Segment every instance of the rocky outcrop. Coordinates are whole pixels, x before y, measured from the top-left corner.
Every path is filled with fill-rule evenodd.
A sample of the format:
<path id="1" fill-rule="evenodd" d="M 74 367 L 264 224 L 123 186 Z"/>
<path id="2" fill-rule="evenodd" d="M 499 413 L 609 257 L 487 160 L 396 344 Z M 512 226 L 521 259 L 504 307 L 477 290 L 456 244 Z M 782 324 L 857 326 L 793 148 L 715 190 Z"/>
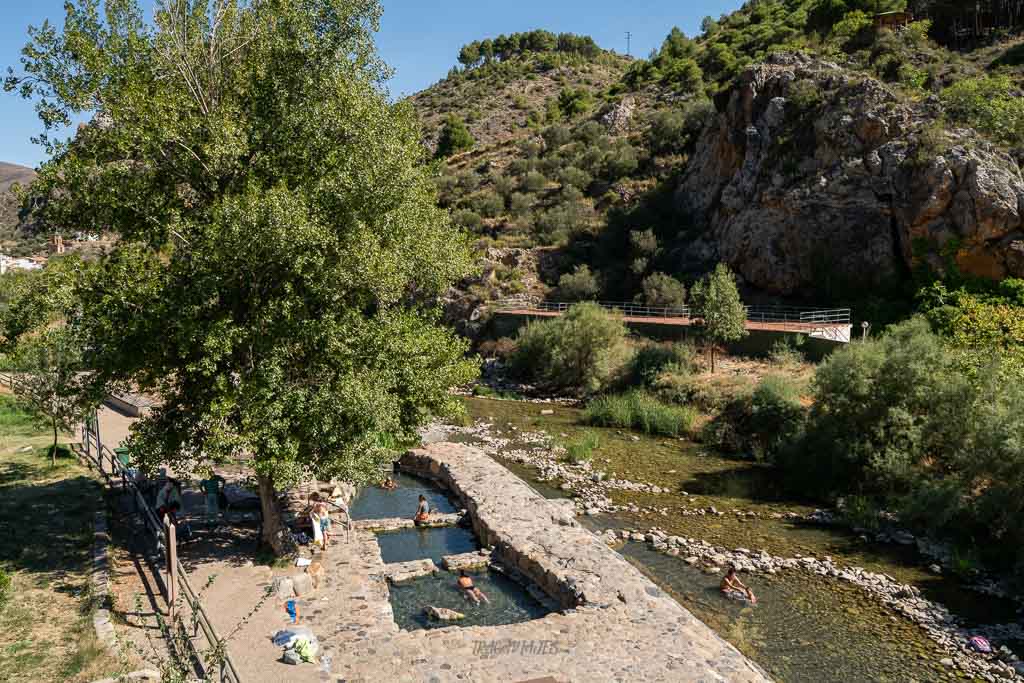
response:
<path id="1" fill-rule="evenodd" d="M 904 103 L 883 84 L 830 63 L 787 52 L 746 70 L 720 110 L 716 122 L 705 131 L 676 195 L 679 208 L 705 228 L 702 237 L 690 245 L 683 259 L 692 263 L 724 260 L 755 287 L 786 295 L 816 285 L 825 276 L 864 286 L 880 284 L 923 262 L 940 271 L 954 263 L 964 272 L 991 278 L 1024 275 L 1024 229 L 1020 210 L 1024 199 L 1024 178 L 1016 161 L 966 130 L 939 132 L 931 125 L 941 112 L 939 102 Z"/>

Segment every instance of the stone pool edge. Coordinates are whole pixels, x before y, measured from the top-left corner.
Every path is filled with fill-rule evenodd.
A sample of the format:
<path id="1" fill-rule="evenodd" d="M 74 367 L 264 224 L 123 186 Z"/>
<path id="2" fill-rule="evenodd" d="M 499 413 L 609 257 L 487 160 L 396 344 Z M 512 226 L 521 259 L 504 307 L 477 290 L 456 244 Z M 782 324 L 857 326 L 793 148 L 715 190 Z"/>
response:
<path id="1" fill-rule="evenodd" d="M 663 672 L 688 668 L 703 679 L 768 681 L 769 675 L 664 592 L 615 551 L 565 513 L 564 506 L 550 502 L 534 491 L 529 485 L 474 446 L 450 443 L 434 443 L 406 452 L 397 462 L 402 471 L 438 482 L 461 502 L 483 547 L 492 548 L 492 558 L 524 574 L 569 613 L 600 613 L 616 640 L 607 642 L 608 649 L 620 649 L 622 659 L 634 659 L 637 667 L 656 677 Z M 653 623 L 662 625 L 657 642 L 641 642 Z"/>

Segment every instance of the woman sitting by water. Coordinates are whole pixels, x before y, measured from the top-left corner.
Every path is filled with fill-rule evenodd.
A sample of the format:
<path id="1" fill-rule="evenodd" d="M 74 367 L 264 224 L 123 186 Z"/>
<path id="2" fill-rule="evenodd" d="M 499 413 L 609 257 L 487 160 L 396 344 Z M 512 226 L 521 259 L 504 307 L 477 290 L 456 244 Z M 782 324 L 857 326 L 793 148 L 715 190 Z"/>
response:
<path id="1" fill-rule="evenodd" d="M 751 604 L 756 604 L 757 601 L 751 589 L 741 582 L 736 573 L 736 567 L 730 566 L 720 585 L 720 591 L 727 596 L 745 598 L 749 600 Z"/>
<path id="2" fill-rule="evenodd" d="M 419 495 L 419 503 L 416 515 L 414 517 L 414 523 L 418 526 L 425 523 L 429 520 L 430 507 L 424 495 Z"/>
<path id="3" fill-rule="evenodd" d="M 472 579 L 465 570 L 460 570 L 460 574 L 457 580 L 458 586 L 466 599 L 471 600 L 477 604 L 482 601 L 489 604 L 489 600 L 483 592 L 475 586 Z"/>

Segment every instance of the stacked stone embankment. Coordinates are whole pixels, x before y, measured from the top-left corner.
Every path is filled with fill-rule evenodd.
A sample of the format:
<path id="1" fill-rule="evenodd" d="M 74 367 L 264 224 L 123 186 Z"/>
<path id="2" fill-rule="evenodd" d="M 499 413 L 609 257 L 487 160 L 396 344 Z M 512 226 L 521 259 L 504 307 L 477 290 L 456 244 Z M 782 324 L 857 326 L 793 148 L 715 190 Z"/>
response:
<path id="1" fill-rule="evenodd" d="M 551 635 L 570 636 L 576 643 L 589 638 L 586 650 L 598 649 L 618 662 L 617 670 L 634 672 L 632 680 L 696 680 L 769 681 L 768 675 L 707 627 L 601 540 L 568 517 L 563 506 L 544 499 L 528 485 L 478 449 L 464 444 L 434 443 L 403 455 L 399 464 L 404 471 L 435 480 L 450 490 L 466 509 L 482 545 L 491 547 L 494 560 L 519 571 L 568 611 L 530 623 L 532 633 L 545 634 L 558 622 L 560 627 Z M 510 633 L 521 631 L 519 627 L 500 627 Z"/>

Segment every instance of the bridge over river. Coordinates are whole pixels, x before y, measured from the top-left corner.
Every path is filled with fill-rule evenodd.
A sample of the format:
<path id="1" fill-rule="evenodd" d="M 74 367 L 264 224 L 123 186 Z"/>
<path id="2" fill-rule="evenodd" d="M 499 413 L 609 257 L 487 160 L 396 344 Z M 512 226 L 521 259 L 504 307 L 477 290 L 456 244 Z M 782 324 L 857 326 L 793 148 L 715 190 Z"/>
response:
<path id="1" fill-rule="evenodd" d="M 849 343 L 852 331 L 851 308 L 828 309 L 824 308 L 777 306 L 746 306 L 746 329 L 752 330 L 796 333 L 840 343 Z M 603 308 L 621 313 L 626 323 L 678 326 L 699 326 L 702 321 L 688 306 L 672 307 L 649 306 L 630 302 L 597 301 Z M 563 313 L 575 303 L 520 300 L 503 300 L 492 303 L 492 310 L 503 314 L 533 317 L 556 317 Z"/>

